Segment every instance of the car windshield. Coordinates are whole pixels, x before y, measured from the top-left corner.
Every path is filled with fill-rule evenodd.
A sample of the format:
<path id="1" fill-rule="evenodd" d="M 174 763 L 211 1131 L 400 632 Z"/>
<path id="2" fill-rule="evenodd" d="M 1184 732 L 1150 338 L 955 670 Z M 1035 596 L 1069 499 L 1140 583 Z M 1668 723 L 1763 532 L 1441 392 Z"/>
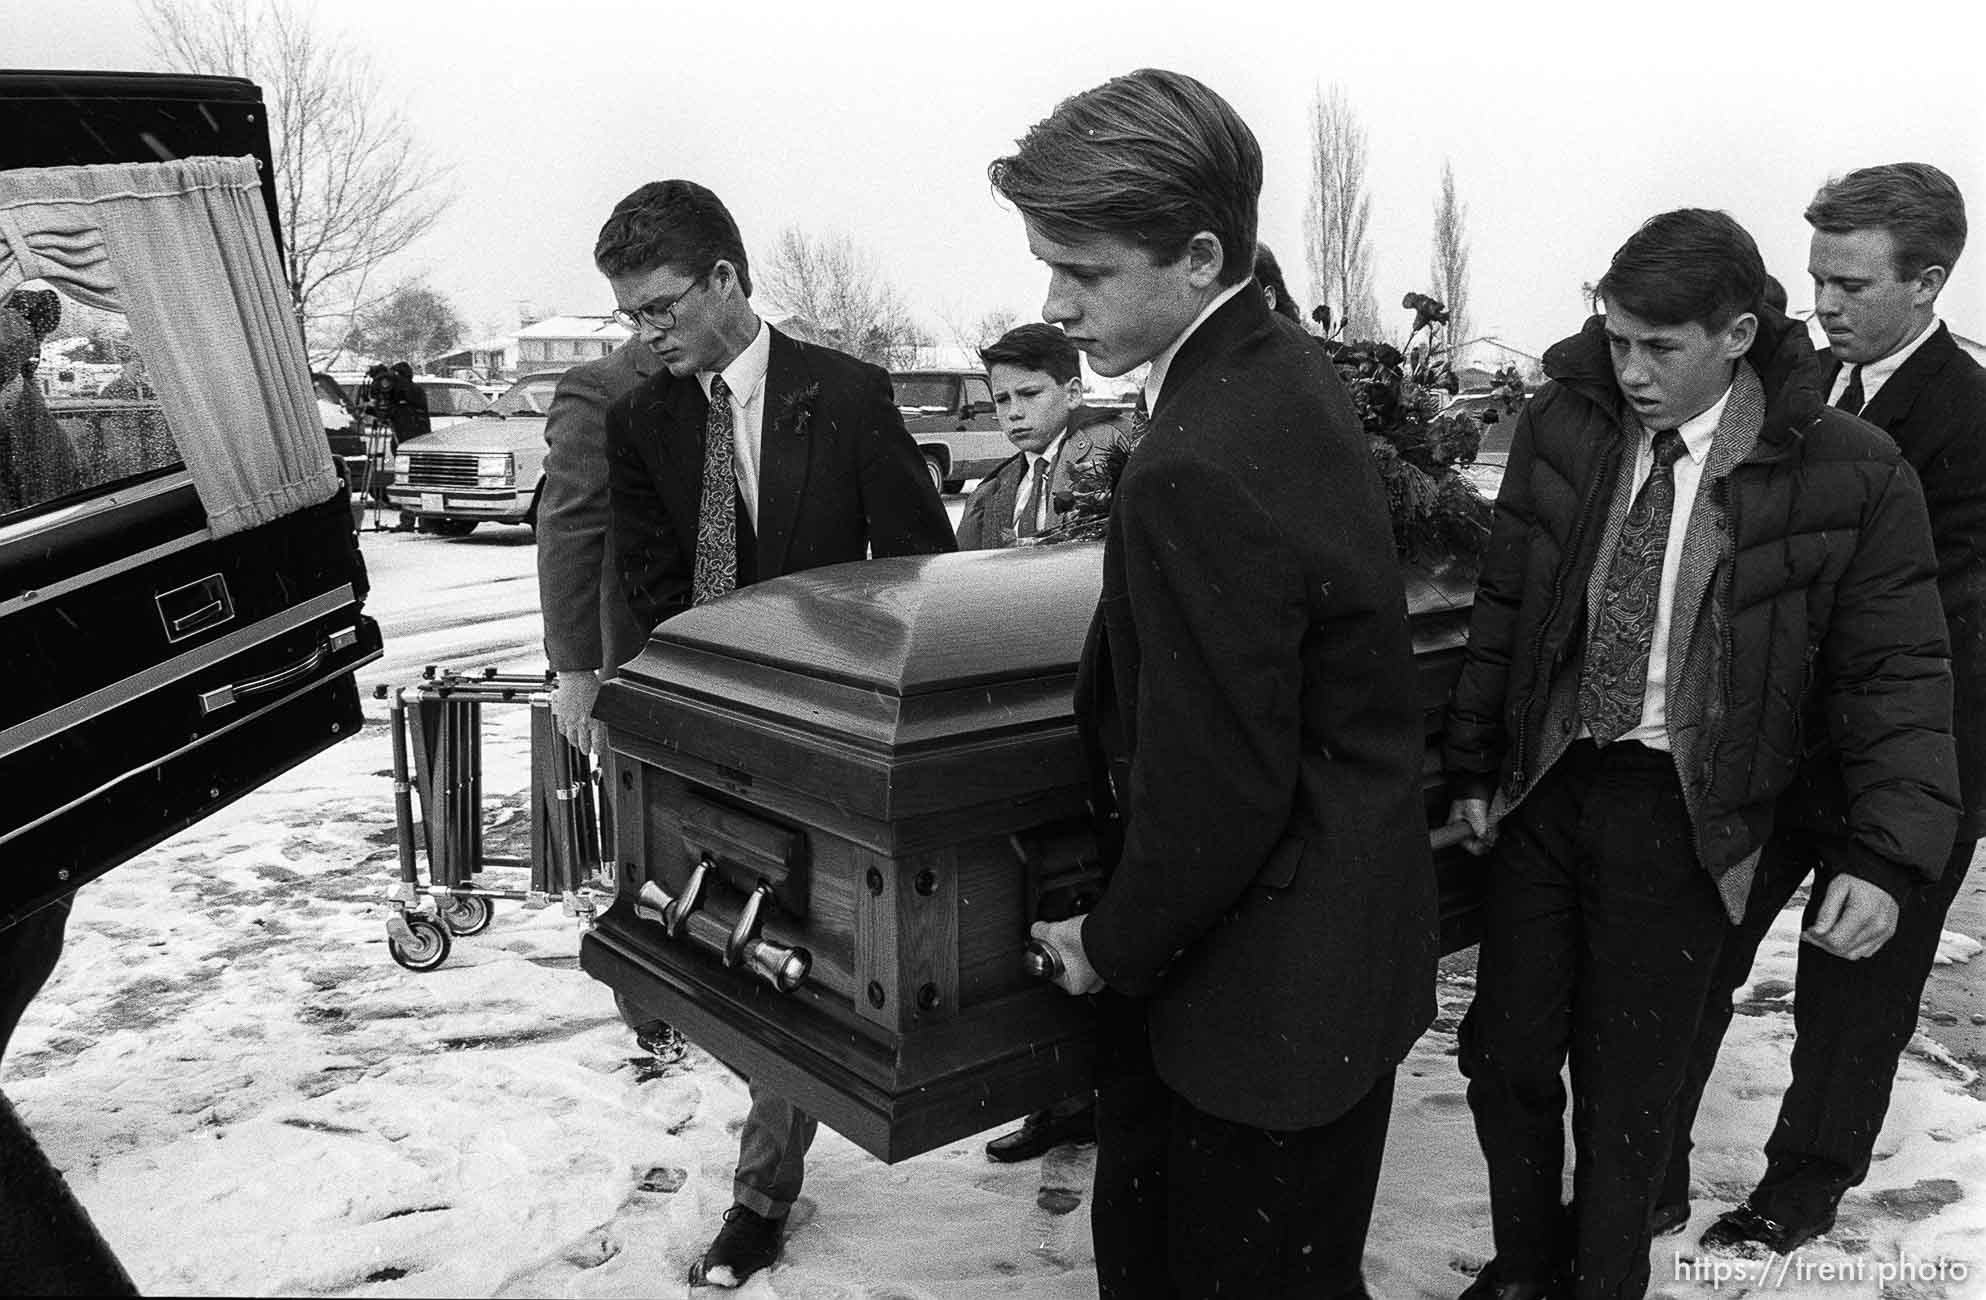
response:
<path id="1" fill-rule="evenodd" d="M 430 415 L 476 415 L 488 410 L 490 404 L 480 392 L 469 384 L 422 384 L 422 390 L 427 398 Z"/>
<path id="2" fill-rule="evenodd" d="M 557 384 L 556 376 L 539 378 L 527 378 L 512 385 L 496 402 L 495 409 L 504 416 L 523 416 L 544 415 L 548 412 Z"/>
<path id="3" fill-rule="evenodd" d="M 951 407 L 956 389 L 956 380 L 953 376 L 935 375 L 900 375 L 892 377 L 896 405 L 903 408 L 928 407 L 946 409 Z"/>

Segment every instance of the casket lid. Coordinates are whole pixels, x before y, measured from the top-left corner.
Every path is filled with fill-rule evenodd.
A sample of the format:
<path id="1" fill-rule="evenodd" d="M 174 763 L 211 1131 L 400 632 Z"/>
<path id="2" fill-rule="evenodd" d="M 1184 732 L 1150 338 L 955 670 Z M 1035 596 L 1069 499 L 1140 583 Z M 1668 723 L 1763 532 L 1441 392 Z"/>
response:
<path id="1" fill-rule="evenodd" d="M 755 584 L 676 616 L 656 629 L 648 657 L 673 646 L 772 667 L 897 698 L 1071 671 L 1078 660 L 1100 589 L 1102 543 L 1071 544 L 884 559 L 824 567 Z"/>

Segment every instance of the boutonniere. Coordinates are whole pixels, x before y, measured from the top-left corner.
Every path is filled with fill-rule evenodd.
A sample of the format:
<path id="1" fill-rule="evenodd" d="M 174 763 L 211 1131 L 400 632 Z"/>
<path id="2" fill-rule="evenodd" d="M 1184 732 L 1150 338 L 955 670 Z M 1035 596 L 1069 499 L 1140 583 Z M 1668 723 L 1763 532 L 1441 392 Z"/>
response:
<path id="1" fill-rule="evenodd" d="M 1062 518 L 1055 526 L 1034 537 L 1023 540 L 1022 545 L 1046 545 L 1103 538 L 1116 489 L 1130 457 L 1144 437 L 1148 422 L 1135 416 L 1130 420 L 1128 432 L 1113 432 L 1100 424 L 1085 432 L 1097 442 L 1090 454 L 1071 464 L 1067 491 L 1057 491 L 1054 503 Z"/>
<path id="2" fill-rule="evenodd" d="M 779 422 L 790 426 L 796 434 L 803 435 L 809 432 L 815 404 L 822 388 L 817 380 L 806 386 L 787 394 L 776 417 Z"/>

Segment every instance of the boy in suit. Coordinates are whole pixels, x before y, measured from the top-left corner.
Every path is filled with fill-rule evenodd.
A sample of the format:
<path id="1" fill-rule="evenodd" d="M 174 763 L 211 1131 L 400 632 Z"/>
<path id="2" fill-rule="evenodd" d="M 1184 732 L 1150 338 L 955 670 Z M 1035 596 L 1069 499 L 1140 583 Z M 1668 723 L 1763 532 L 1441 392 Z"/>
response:
<path id="1" fill-rule="evenodd" d="M 1062 331 L 1043 323 L 1018 326 L 979 352 L 987 370 L 997 412 L 1019 454 L 1005 462 L 977 486 L 965 504 L 956 533 L 960 550 L 998 549 L 1047 532 L 1061 522 L 1075 472 L 1129 437 L 1128 423 L 1114 412 L 1083 408 L 1079 352 Z"/>
<path id="2" fill-rule="evenodd" d="M 1826 406 L 1806 329 L 1764 304 L 1766 271 L 1751 236 L 1725 213 L 1686 208 L 1652 217 L 1619 248 L 1598 288 L 1605 311 L 1545 354 L 1548 381 L 1520 412 L 1446 726 L 1444 760 L 1475 852 L 1491 847 L 1475 998 L 1460 1030 L 1460 1061 L 1488 1170 L 1496 1255 L 1464 1293 L 1466 1300 L 1641 1297 L 1649 1283 L 1650 1218 L 1700 1012 L 1806 743 L 1832 740 L 1854 787 L 1835 862 L 1855 878 L 1826 918 L 1835 942 L 1862 943 L 1876 920 L 1874 880 L 1932 874 L 1948 850 L 1956 813 L 1948 660 L 1922 489 L 1893 446 L 1861 422 Z M 1573 1085 L 1574 1199 L 1561 1207 L 1567 1060 Z"/>
<path id="3" fill-rule="evenodd" d="M 1319 348 L 1272 314 L 1252 276 L 1263 156 L 1251 131 L 1226 101 L 1190 76 L 1146 68 L 1067 99 L 988 172 L 1024 218 L 1031 250 L 1050 270 L 1043 319 L 1061 326 L 1101 376 L 1151 363 L 1143 393 L 1150 420 L 1116 487 L 1105 539 L 1102 594 L 1078 675 L 1075 716 L 1098 761 L 1091 802 L 1119 819 L 1099 829 L 1104 843 L 1122 842 L 1094 911 L 1033 930 L 1062 961 L 1065 990 L 1098 994 L 1097 1159 L 1092 1219 L 1102 1296 L 1364 1295 L 1361 1260 L 1384 1145 L 1395 1067 L 1432 1018 L 1437 921 L 1419 774 L 1423 742 L 1404 592 L 1380 484 L 1346 391 Z"/>

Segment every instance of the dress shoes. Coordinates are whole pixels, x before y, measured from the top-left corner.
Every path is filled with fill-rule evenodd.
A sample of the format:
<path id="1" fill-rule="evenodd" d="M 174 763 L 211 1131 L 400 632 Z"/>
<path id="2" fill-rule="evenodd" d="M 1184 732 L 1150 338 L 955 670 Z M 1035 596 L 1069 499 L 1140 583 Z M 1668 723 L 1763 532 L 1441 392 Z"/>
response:
<path id="1" fill-rule="evenodd" d="M 1650 1236 L 1658 1238 L 1676 1234 L 1686 1227 L 1692 1210 L 1688 1201 L 1678 1203 L 1655 1205 L 1649 1215 Z"/>
<path id="2" fill-rule="evenodd" d="M 1783 1224 L 1758 1212 L 1746 1201 L 1721 1215 L 1702 1234 L 1698 1245 L 1707 1250 L 1729 1249 L 1747 1243 L 1758 1243 L 1777 1255 L 1787 1255 L 1832 1228 L 1836 1217 L 1831 1209 L 1822 1219 L 1796 1224 Z"/>
<path id="3" fill-rule="evenodd" d="M 1558 1300 L 1569 1293 L 1558 1277 L 1552 1276 L 1539 1280 L 1523 1280 L 1505 1277 L 1500 1269 L 1496 1260 L 1492 1259 L 1460 1295 L 1458 1300 Z"/>
<path id="4" fill-rule="evenodd" d="M 690 1270 L 689 1281 L 694 1284 L 735 1289 L 756 1273 L 768 1267 L 777 1259 L 783 1244 L 784 1220 L 766 1218 L 742 1205 L 735 1204 L 725 1212 L 721 1229 L 701 1259 Z"/>
<path id="5" fill-rule="evenodd" d="M 1063 1143 L 1093 1143 L 1096 1139 L 1093 1106 L 1085 1106 L 1071 1115 L 1058 1115 L 1052 1110 L 1037 1111 L 1026 1117 L 1020 1128 L 989 1142 L 985 1149 L 987 1157 L 995 1162 L 1010 1163 L 1032 1159 Z"/>

